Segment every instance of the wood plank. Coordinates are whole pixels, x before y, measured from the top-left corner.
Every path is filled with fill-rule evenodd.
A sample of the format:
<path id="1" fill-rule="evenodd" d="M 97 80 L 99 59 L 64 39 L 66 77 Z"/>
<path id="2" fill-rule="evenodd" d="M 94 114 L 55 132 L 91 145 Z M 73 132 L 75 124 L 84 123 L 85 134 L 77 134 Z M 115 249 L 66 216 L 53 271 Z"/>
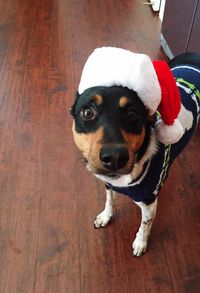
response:
<path id="1" fill-rule="evenodd" d="M 54 2 L 51 15 L 48 15 L 48 22 L 51 18 L 50 24 L 44 24 L 45 28 L 42 31 L 38 25 L 41 34 L 40 38 L 45 48 L 40 49 L 40 42 L 37 41 L 38 36 L 36 28 L 36 46 L 30 54 L 30 58 L 38 54 L 38 60 L 32 60 L 30 64 L 31 76 L 39 82 L 39 91 L 47 92 L 46 115 L 43 156 L 43 174 L 42 191 L 41 210 L 39 228 L 39 234 L 38 251 L 36 269 L 36 277 L 35 292 L 80 292 L 80 238 L 79 215 L 79 208 L 77 190 L 77 186 L 73 178 L 77 168 L 76 156 L 74 156 L 74 146 L 71 135 L 71 119 L 66 112 L 70 106 L 73 95 L 73 74 L 72 63 L 70 57 L 71 52 L 70 47 L 70 32 L 68 27 L 65 22 L 68 17 L 68 12 L 66 15 L 60 11 L 60 5 L 65 6 L 65 2 L 58 3 Z M 36 85 L 32 86 L 30 81 L 30 86 L 26 92 L 33 91 Z M 37 72 L 42 75 L 35 78 L 34 72 Z M 44 16 L 41 16 L 41 22 L 43 23 Z M 63 38 L 59 44 L 59 37 Z M 46 51 L 50 54 L 45 57 Z M 48 39 L 48 44 L 46 44 L 46 36 Z M 44 14 L 47 12 L 43 9 Z"/>
<path id="2" fill-rule="evenodd" d="M 121 1 L 117 3 L 117 8 L 115 1 L 101 1 L 93 4 L 91 1 L 82 1 L 74 0 L 70 2 L 70 13 L 72 37 L 72 44 L 74 60 L 75 80 L 76 89 L 79 82 L 81 70 L 89 54 L 97 47 L 106 46 L 115 46 L 129 49 L 133 51 L 149 54 L 153 58 L 164 58 L 164 55 L 158 49 L 160 42 L 160 28 L 161 24 L 156 14 L 152 13 L 151 9 L 145 5 L 140 1 Z"/>
<path id="3" fill-rule="evenodd" d="M 178 293 L 180 292 L 187 293 L 191 293 L 198 292 L 199 291 L 200 283 L 200 276 L 196 276 L 196 277 L 191 278 L 180 281 L 178 281 L 175 285 L 176 291 L 174 291 Z"/>
<path id="4" fill-rule="evenodd" d="M 26 74 L 27 57 L 29 45 L 32 17 L 35 8 L 30 9 L 30 1 L 27 6 L 27 1 L 21 1 L 11 22 L 15 27 L 15 31 L 8 45 L 7 52 L 1 72 L 1 131 L 1 146 L 3 177 L 1 175 L 1 190 L 6 196 L 1 198 L 1 244 L 3 253 L 1 271 L 1 292 L 30 292 L 34 291 L 36 270 L 35 269 L 38 239 L 41 190 L 41 174 L 42 150 L 44 131 L 45 125 L 44 97 L 40 96 L 24 96 L 26 86 L 24 82 Z"/>
<path id="5" fill-rule="evenodd" d="M 39 212 L 39 208 L 41 193 L 41 161 L 42 129 L 44 129 L 44 116 L 39 107 L 41 102 L 41 98 L 38 100 L 26 101 L 26 105 L 22 105 L 27 108 L 20 111 L 19 116 L 17 132 L 15 139 L 15 145 L 14 156 L 9 169 L 4 191 L 6 195 L 2 203 L 2 225 L 1 229 L 3 230 L 4 262 L 5 265 L 2 271 L 2 277 L 1 287 L 2 292 L 18 292 L 30 292 L 34 289 L 35 273 L 35 264 L 37 248 L 37 244 Z M 37 112 L 30 114 L 30 108 L 37 106 Z M 32 104 L 37 102 L 37 105 Z"/>
<path id="6" fill-rule="evenodd" d="M 72 139 L 66 135 L 66 95 L 58 94 L 52 100 L 51 104 L 46 104 L 47 110 L 45 127 L 43 155 L 43 172 L 42 191 L 41 210 L 39 228 L 39 234 L 38 251 L 36 271 L 36 283 L 35 292 L 54 292 L 57 290 L 60 292 L 80 292 L 80 279 L 76 276 L 80 276 L 80 254 L 79 239 L 80 235 L 79 228 L 79 215 L 77 195 L 77 187 L 72 178 L 75 166 L 77 166 L 73 153 L 74 149 L 72 143 Z"/>
<path id="7" fill-rule="evenodd" d="M 24 69 L 27 61 L 27 56 L 29 48 L 29 44 L 31 39 L 31 35 L 33 18 L 35 11 L 35 7 L 34 2 L 30 1 L 21 1 L 17 5 L 13 0 L 9 0 L 8 3 L 10 2 L 11 10 L 8 12 L 5 9 L 5 16 L 7 12 L 8 18 L 7 22 L 11 28 L 12 32 L 7 48 L 7 50 L 4 62 L 4 68 Z M 18 6 L 15 8 L 16 5 Z"/>
<path id="8" fill-rule="evenodd" d="M 162 244 L 158 235 L 159 228 L 159 216 L 155 219 L 150 237 L 147 251 L 144 255 L 139 258 L 132 256 L 132 243 L 134 239 L 140 224 L 140 210 L 136 205 L 132 204 L 132 206 L 128 205 L 121 205 L 117 208 L 118 220 L 118 230 L 120 234 L 121 244 L 123 248 L 124 259 L 124 263 L 127 275 L 127 282 L 131 293 L 134 289 L 134 292 L 154 292 L 173 292 L 173 286 L 170 274 L 167 266 L 165 253 Z"/>
<path id="9" fill-rule="evenodd" d="M 118 226 L 117 215 L 115 214 L 109 226 L 104 229 L 94 229 L 94 221 L 98 213 L 99 213 L 103 210 L 105 195 L 104 186 L 93 178 L 85 171 L 79 179 L 77 183 L 79 187 L 77 191 L 80 204 L 79 206 L 80 214 L 79 212 L 80 230 L 81 231 L 80 238 L 80 253 L 81 275 L 81 292 L 119 292 L 129 292 L 126 278 L 126 274 L 123 263 L 124 259 L 118 231 Z"/>

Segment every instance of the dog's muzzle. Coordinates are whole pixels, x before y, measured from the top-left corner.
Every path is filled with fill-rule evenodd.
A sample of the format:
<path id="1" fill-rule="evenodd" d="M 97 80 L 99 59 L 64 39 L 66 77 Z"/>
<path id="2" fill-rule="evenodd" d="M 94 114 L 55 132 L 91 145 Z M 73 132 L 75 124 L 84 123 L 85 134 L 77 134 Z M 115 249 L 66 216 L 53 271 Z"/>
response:
<path id="1" fill-rule="evenodd" d="M 110 171 L 116 171 L 121 169 L 124 168 L 129 160 L 129 154 L 127 149 L 126 147 L 120 145 L 116 146 L 111 145 L 113 146 L 103 146 L 100 151 L 99 157 L 102 164 L 104 168 Z"/>

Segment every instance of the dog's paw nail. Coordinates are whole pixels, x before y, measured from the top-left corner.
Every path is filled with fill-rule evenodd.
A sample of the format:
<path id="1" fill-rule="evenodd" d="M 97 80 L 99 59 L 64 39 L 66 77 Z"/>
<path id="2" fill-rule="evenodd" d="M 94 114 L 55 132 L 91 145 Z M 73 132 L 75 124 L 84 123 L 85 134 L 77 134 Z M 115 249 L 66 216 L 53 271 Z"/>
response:
<path id="1" fill-rule="evenodd" d="M 144 241 L 136 238 L 133 243 L 132 248 L 133 246 L 133 255 L 139 257 L 137 256 L 141 256 L 144 252 L 145 253 L 147 246 L 147 241 Z"/>
<path id="2" fill-rule="evenodd" d="M 107 226 L 111 218 L 111 216 L 103 212 L 97 216 L 95 220 L 94 225 L 95 228 L 99 228 Z"/>

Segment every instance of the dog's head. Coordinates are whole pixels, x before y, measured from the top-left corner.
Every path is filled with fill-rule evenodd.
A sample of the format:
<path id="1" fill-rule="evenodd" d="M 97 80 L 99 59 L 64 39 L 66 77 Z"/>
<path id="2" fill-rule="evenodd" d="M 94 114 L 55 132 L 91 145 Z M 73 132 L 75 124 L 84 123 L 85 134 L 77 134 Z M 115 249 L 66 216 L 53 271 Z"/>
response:
<path id="1" fill-rule="evenodd" d="M 96 174 L 113 177 L 118 177 L 125 174 L 129 174 L 132 170 L 136 161 L 140 158 L 147 142 L 147 137 L 149 137 L 149 127 L 147 110 L 135 92 L 126 88 L 120 87 L 94 87 L 88 89 L 80 95 L 77 94 L 75 102 L 70 111 L 74 119 L 73 124 L 73 134 L 75 143 L 82 153 L 89 170 Z"/>

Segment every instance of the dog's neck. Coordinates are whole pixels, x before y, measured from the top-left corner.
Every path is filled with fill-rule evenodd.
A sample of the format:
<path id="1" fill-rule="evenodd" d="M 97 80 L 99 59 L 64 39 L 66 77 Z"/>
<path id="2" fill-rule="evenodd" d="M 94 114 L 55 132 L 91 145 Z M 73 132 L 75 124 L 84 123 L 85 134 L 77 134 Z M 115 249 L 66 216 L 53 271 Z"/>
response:
<path id="1" fill-rule="evenodd" d="M 151 128 L 149 143 L 146 149 L 146 150 L 142 156 L 134 165 L 134 167 L 131 173 L 129 174 L 123 175 L 116 179 L 108 177 L 101 175 L 95 174 L 95 176 L 101 180 L 106 183 L 108 183 L 114 186 L 122 187 L 123 186 L 127 186 L 132 182 L 142 175 L 143 170 L 144 168 L 144 164 L 148 161 L 157 153 L 158 149 L 157 144 L 157 140 L 153 129 Z"/>

